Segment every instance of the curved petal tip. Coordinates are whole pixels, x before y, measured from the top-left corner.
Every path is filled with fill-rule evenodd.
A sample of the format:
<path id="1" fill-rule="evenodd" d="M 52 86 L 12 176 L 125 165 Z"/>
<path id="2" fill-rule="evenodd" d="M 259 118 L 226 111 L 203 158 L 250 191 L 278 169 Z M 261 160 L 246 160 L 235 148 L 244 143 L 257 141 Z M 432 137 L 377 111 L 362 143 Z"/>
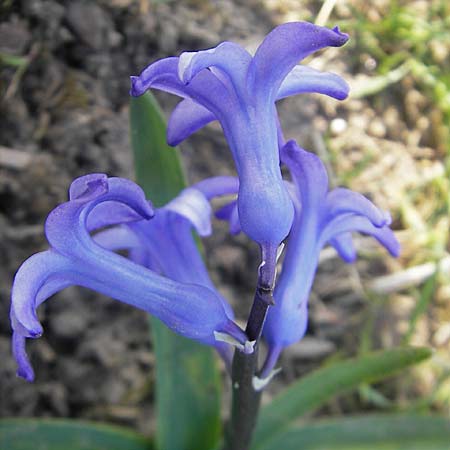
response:
<path id="1" fill-rule="evenodd" d="M 34 371 L 30 368 L 21 367 L 16 371 L 16 375 L 24 379 L 28 382 L 33 382 L 35 378 L 35 376 Z"/>
<path id="2" fill-rule="evenodd" d="M 137 97 L 145 93 L 146 89 L 144 88 L 143 84 L 138 76 L 130 76 L 131 87 L 129 92 L 131 96 L 136 97 Z"/>
<path id="3" fill-rule="evenodd" d="M 335 26 L 332 30 L 334 32 L 340 37 L 342 42 L 340 45 L 341 45 L 345 44 L 348 40 L 349 39 L 349 35 L 340 31 L 339 26 Z"/>
<path id="4" fill-rule="evenodd" d="M 100 173 L 95 173 L 82 176 L 74 180 L 71 184 L 69 191 L 69 199 L 74 200 L 82 198 L 85 200 L 90 200 L 93 193 L 95 193 L 95 196 L 99 196 L 108 192 L 108 178 L 106 174 Z"/>

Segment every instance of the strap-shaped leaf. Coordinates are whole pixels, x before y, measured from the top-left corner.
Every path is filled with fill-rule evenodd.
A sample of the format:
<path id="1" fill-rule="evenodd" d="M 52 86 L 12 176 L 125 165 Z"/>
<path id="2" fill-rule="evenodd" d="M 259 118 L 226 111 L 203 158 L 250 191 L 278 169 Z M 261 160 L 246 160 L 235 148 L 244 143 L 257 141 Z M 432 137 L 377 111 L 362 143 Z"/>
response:
<path id="1" fill-rule="evenodd" d="M 0 449 L 15 450 L 29 450 L 33 449 L 54 450 L 153 450 L 153 445 L 149 440 L 134 432 L 125 428 L 102 424 L 56 419 L 2 419 L 0 423 Z"/>
<path id="2" fill-rule="evenodd" d="M 368 415 L 364 417 L 350 417 L 334 420 L 320 421 L 310 425 L 290 429 L 273 440 L 263 449 L 268 450 L 395 450 L 448 450 L 450 446 L 450 420 L 444 417 L 419 415 Z"/>
<path id="3" fill-rule="evenodd" d="M 134 155 L 136 179 L 156 208 L 162 206 L 176 196 L 186 185 L 178 150 L 166 144 L 166 126 L 164 118 L 156 100 L 151 93 L 147 93 L 139 97 L 131 97 L 130 104 L 130 123 L 131 143 Z"/>
<path id="4" fill-rule="evenodd" d="M 276 438 L 277 434 L 283 433 L 293 422 L 306 413 L 311 411 L 324 404 L 336 395 L 356 387 L 361 383 L 368 383 L 378 381 L 391 375 L 400 370 L 418 363 L 430 357 L 432 352 L 426 348 L 406 347 L 371 353 L 358 358 L 342 361 L 319 369 L 301 379 L 286 389 L 269 404 L 263 408 L 258 422 L 252 449 L 257 450 L 266 449 L 270 441 Z"/>
<path id="5" fill-rule="evenodd" d="M 192 341 L 177 336 L 158 321 L 151 319 L 153 346 L 156 357 L 156 382 L 157 426 L 155 439 L 158 450 L 208 450 L 216 444 L 221 432 L 220 417 L 220 379 L 213 351 Z M 155 206 L 161 206 L 177 195 L 179 191 L 186 186 L 177 149 L 167 146 L 165 121 L 155 99 L 149 92 L 140 97 L 131 99 L 130 114 L 131 141 L 135 157 L 136 174 L 137 180 Z"/>

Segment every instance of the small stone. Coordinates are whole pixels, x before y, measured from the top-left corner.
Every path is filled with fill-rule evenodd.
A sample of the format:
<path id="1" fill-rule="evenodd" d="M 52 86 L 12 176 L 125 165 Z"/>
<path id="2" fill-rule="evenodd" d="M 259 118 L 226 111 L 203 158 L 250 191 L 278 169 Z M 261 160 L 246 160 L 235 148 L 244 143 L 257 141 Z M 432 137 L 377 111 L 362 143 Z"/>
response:
<path id="1" fill-rule="evenodd" d="M 334 136 L 341 134 L 346 130 L 348 125 L 346 120 L 342 118 L 336 118 L 331 121 L 330 126 L 330 131 Z"/>
<path id="2" fill-rule="evenodd" d="M 379 119 L 375 119 L 370 122 L 368 130 L 369 134 L 375 137 L 382 138 L 384 138 L 386 134 L 386 128 L 382 121 Z"/>
<path id="3" fill-rule="evenodd" d="M 290 354 L 293 357 L 299 359 L 319 359 L 323 358 L 336 350 L 335 344 L 330 341 L 307 336 L 297 343 L 287 349 L 286 352 Z"/>
<path id="4" fill-rule="evenodd" d="M 18 22 L 14 23 L 0 23 L 0 52 L 10 55 L 22 55 L 25 51 L 29 44 L 31 39 L 31 34 L 22 22 Z"/>
<path id="5" fill-rule="evenodd" d="M 113 25 L 111 19 L 103 9 L 94 3 L 72 2 L 68 6 L 66 19 L 70 28 L 81 41 L 93 49 L 99 50 L 108 45 L 108 34 L 112 31 Z"/>

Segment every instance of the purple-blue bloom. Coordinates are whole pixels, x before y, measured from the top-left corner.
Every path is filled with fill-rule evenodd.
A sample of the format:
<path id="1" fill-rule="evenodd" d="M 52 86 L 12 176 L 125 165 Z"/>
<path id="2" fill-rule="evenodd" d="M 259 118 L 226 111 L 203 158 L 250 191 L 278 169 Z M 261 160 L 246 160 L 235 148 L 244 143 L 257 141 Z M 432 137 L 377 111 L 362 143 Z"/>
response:
<path id="1" fill-rule="evenodd" d="M 269 310 L 264 327 L 263 334 L 269 345 L 269 353 L 261 377 L 266 378 L 274 366 L 282 349 L 300 340 L 306 332 L 308 320 L 308 300 L 322 247 L 328 243 L 334 247 L 343 260 L 350 263 L 355 261 L 356 253 L 352 240 L 352 232 L 359 232 L 373 236 L 395 257 L 399 254 L 399 244 L 389 227 L 391 220 L 389 215 L 381 211 L 362 195 L 345 188 L 338 188 L 328 191 L 328 179 L 325 167 L 317 156 L 300 148 L 293 140 L 282 146 L 281 155 L 282 161 L 289 169 L 293 182 L 285 182 L 291 196 L 295 209 L 295 218 L 287 242 L 287 248 L 282 270 L 274 291 L 275 304 Z M 237 203 L 234 199 L 217 211 L 215 216 L 229 222 L 231 235 L 241 232 Z M 238 181 L 235 177 L 233 187 L 227 193 L 238 193 Z"/>
<path id="2" fill-rule="evenodd" d="M 318 262 L 320 251 L 326 243 L 331 243 L 346 262 L 353 262 L 356 258 L 356 253 L 352 243 L 351 233 L 356 231 L 373 236 L 394 256 L 398 256 L 400 250 L 398 241 L 389 227 L 391 220 L 389 215 L 379 210 L 365 196 L 344 188 L 338 188 L 328 191 L 328 179 L 325 167 L 317 156 L 300 148 L 294 141 L 289 141 L 281 150 L 282 161 L 288 166 L 294 183 L 293 196 L 295 211 L 295 217 L 289 238 L 282 270 L 274 292 L 275 304 L 268 313 L 263 333 L 269 347 L 269 353 L 263 373 L 266 377 L 274 366 L 281 350 L 301 339 L 305 335 L 307 324 L 307 304 Z"/>
<path id="3" fill-rule="evenodd" d="M 236 192 L 237 179 L 233 177 L 212 177 L 185 189 L 175 198 L 163 207 L 156 209 L 152 220 L 140 220 L 116 226 L 100 232 L 95 235 L 95 241 L 102 246 L 111 250 L 127 250 L 130 259 L 176 281 L 201 285 L 215 292 L 220 300 L 227 315 L 230 319 L 234 319 L 234 313 L 229 303 L 215 288 L 211 280 L 194 238 L 193 229 L 202 237 L 211 235 L 211 207 L 208 200 L 214 197 Z M 229 367 L 231 363 L 232 349 L 230 345 L 220 340 L 220 334 L 214 346 Z"/>
<path id="4" fill-rule="evenodd" d="M 209 225 L 204 213 L 209 210 L 201 193 L 186 190 L 175 200 L 159 211 L 162 219 L 154 219 L 155 212 L 139 187 L 131 181 L 118 178 L 109 178 L 103 174 L 91 174 L 75 180 L 70 188 L 70 200 L 54 209 L 47 218 L 45 229 L 51 249 L 35 254 L 25 261 L 16 274 L 12 290 L 11 319 L 13 330 L 13 352 L 19 366 L 18 374 L 31 382 L 35 376 L 25 351 L 25 339 L 41 337 L 43 331 L 36 314 L 37 307 L 55 293 L 71 285 L 85 286 L 148 312 L 161 320 L 173 331 L 207 345 L 217 345 L 216 335 L 225 336 L 250 351 L 245 333 L 232 321 L 222 299 L 211 287 L 204 272 L 194 278 L 184 277 L 180 268 L 187 261 L 171 260 L 173 267 L 168 267 L 171 258 L 158 258 L 158 249 L 155 255 L 145 253 L 139 245 L 131 245 L 130 237 L 141 241 L 140 229 L 155 220 L 162 220 L 162 228 L 169 223 L 163 216 L 173 214 L 180 216 L 171 224 L 189 219 L 201 233 L 207 233 Z M 136 224 L 137 231 L 132 234 L 116 234 L 116 240 L 111 238 L 112 229 L 99 232 L 94 238 L 89 233 L 103 227 L 126 223 L 130 232 Z M 163 276 L 110 250 L 135 247 L 134 257 L 141 262 L 147 261 L 149 266 L 165 272 Z M 173 257 L 182 255 L 194 257 L 199 252 L 189 249 L 189 241 L 185 250 L 179 249 L 177 256 L 173 247 L 169 249 Z M 179 228 L 184 233 L 191 228 L 183 225 Z M 195 269 L 202 270 L 198 260 Z"/>
<path id="5" fill-rule="evenodd" d="M 277 132 L 276 100 L 299 93 L 310 92 L 322 93 L 338 99 L 346 98 L 349 86 L 338 76 L 297 65 L 298 61 L 326 46 L 342 46 L 349 37 L 337 29 L 330 29 L 303 22 L 293 22 L 276 27 L 264 40 L 253 57 L 239 45 L 227 41 L 212 49 L 195 52 L 185 52 L 181 56 L 162 59 L 150 65 L 137 77 L 132 77 L 131 95 L 138 96 L 150 88 L 160 89 L 185 98 L 173 112 L 169 122 L 168 139 L 170 144 L 175 145 L 212 120 L 219 120 L 233 155 L 240 182 L 238 200 L 240 223 L 244 232 L 261 246 L 264 265 L 262 284 L 271 285 L 273 281 L 276 252 L 279 245 L 289 232 L 294 214 L 292 203 L 281 177 Z"/>

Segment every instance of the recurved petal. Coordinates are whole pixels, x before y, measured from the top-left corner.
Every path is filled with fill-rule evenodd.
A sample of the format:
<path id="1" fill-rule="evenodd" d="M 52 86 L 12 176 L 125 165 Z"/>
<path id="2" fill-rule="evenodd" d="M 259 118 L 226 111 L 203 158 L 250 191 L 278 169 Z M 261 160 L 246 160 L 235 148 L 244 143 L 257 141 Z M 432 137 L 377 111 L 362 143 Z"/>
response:
<path id="1" fill-rule="evenodd" d="M 155 62 L 146 67 L 139 76 L 131 76 L 131 96 L 140 96 L 151 88 L 162 90 L 185 98 L 190 98 L 209 110 L 220 120 L 225 112 L 229 112 L 233 107 L 234 97 L 225 86 L 211 71 L 207 70 L 201 72 L 187 84 L 183 83 L 178 76 L 178 69 L 179 57 L 170 57 Z"/>
<path id="2" fill-rule="evenodd" d="M 335 249 L 339 255 L 345 262 L 350 263 L 354 262 L 356 260 L 357 256 L 356 250 L 353 244 L 352 234 L 349 232 L 347 232 L 330 239 L 330 243 Z"/>
<path id="3" fill-rule="evenodd" d="M 31 382 L 35 379 L 34 371 L 26 352 L 26 337 L 16 331 L 13 331 L 12 338 L 12 352 L 18 366 L 17 371 L 17 375 L 25 379 L 26 381 Z"/>
<path id="4" fill-rule="evenodd" d="M 152 207 L 146 199 L 142 189 L 132 181 L 120 178 L 108 178 L 103 174 L 93 174 L 78 178 L 74 181 L 70 196 L 71 200 L 58 206 L 49 214 L 45 226 L 47 238 L 50 244 L 60 252 L 64 254 L 73 255 L 83 251 L 89 245 L 82 245 L 90 241 L 88 230 L 88 218 L 91 211 L 103 202 L 113 202 L 124 206 L 118 206 L 120 214 L 125 208 L 144 219 L 150 219 L 154 214 Z M 105 223 L 110 222 L 111 217 L 98 217 L 92 225 L 96 226 L 103 221 Z M 113 218 L 115 214 L 111 213 Z"/>
<path id="5" fill-rule="evenodd" d="M 96 207 L 95 206 L 88 216 L 86 226 L 89 231 L 94 231 L 100 228 L 133 222 L 135 221 L 142 220 L 142 216 L 134 211 L 133 209 L 124 204 L 113 201 L 99 203 Z"/>
<path id="6" fill-rule="evenodd" d="M 269 102 L 275 100 L 278 91 L 283 80 L 299 61 L 314 52 L 328 46 L 339 47 L 346 43 L 348 35 L 340 32 L 338 28 L 331 29 L 304 22 L 291 22 L 278 26 L 267 36 L 259 47 L 250 65 L 248 77 L 249 92 L 257 97 L 267 96 Z"/>
<path id="7" fill-rule="evenodd" d="M 212 231 L 211 224 L 211 218 L 212 210 L 210 204 L 204 194 L 200 190 L 193 187 L 188 187 L 182 191 L 177 197 L 164 206 L 165 210 L 174 212 L 190 221 L 200 236 L 206 236 L 210 235 Z"/>
<path id="8" fill-rule="evenodd" d="M 66 258 L 52 250 L 48 250 L 34 255 L 27 259 L 21 266 L 15 276 L 12 288 L 11 299 L 11 311 L 10 315 L 13 328 L 26 337 L 36 338 L 41 336 L 43 331 L 36 314 L 37 307 L 47 298 L 63 287 L 67 287 L 67 283 L 65 277 L 61 278 L 61 274 L 70 273 L 73 269 L 73 263 Z"/>
<path id="9" fill-rule="evenodd" d="M 86 202 L 90 200 L 108 192 L 108 175 L 101 173 L 92 173 L 79 177 L 72 181 L 69 190 L 69 200 L 75 200 L 82 199 L 83 202 Z"/>
<path id="10" fill-rule="evenodd" d="M 156 269 L 157 265 L 150 262 L 151 256 L 150 258 L 149 249 L 146 248 L 145 243 L 140 240 L 138 236 L 133 230 L 126 226 L 116 226 L 99 232 L 93 236 L 94 241 L 99 245 L 107 250 L 114 251 L 125 250 L 129 252 L 129 259 L 152 270 Z"/>
<path id="11" fill-rule="evenodd" d="M 160 89 L 182 97 L 187 96 L 184 83 L 182 83 L 178 76 L 178 67 L 179 57 L 170 57 L 168 58 L 161 59 L 150 64 L 141 72 L 139 76 L 131 76 L 131 86 L 130 95 L 136 97 L 141 95 L 151 88 Z"/>
<path id="12" fill-rule="evenodd" d="M 373 225 L 367 217 L 353 214 L 348 214 L 339 216 L 329 222 L 322 231 L 320 238 L 319 245 L 322 246 L 327 242 L 341 234 L 355 231 L 372 236 L 379 241 L 379 243 L 387 249 L 392 256 L 397 257 L 400 252 L 400 247 L 399 243 L 391 229 L 386 225 L 382 227 L 377 227 Z"/>
<path id="13" fill-rule="evenodd" d="M 216 47 L 206 50 L 194 52 L 185 52 L 180 55 L 179 59 L 178 74 L 181 81 L 188 84 L 201 70 L 211 67 L 215 67 L 228 76 L 239 95 L 245 98 L 246 94 L 245 84 L 248 67 L 252 58 L 250 54 L 242 47 L 232 42 L 223 42 Z"/>
<path id="14" fill-rule="evenodd" d="M 243 332 L 238 333 L 239 328 L 235 324 L 231 324 L 220 298 L 215 292 L 203 286 L 172 281 L 101 247 L 91 242 L 91 248 L 76 256 L 68 257 L 56 253 L 52 250 L 35 255 L 25 262 L 18 271 L 13 285 L 11 317 L 14 330 L 23 337 L 39 337 L 43 332 L 36 316 L 36 310 L 39 304 L 59 290 L 71 285 L 78 285 L 91 289 L 148 312 L 161 320 L 171 329 L 177 333 L 205 344 L 216 345 L 215 332 L 224 332 L 233 331 L 233 337 L 240 340 L 241 344 L 245 344 L 246 338 Z M 26 362 L 19 343 L 15 349 L 19 363 L 26 367 Z"/>
<path id="15" fill-rule="evenodd" d="M 322 72 L 306 66 L 301 65 L 297 65 L 287 75 L 282 82 L 276 97 L 277 100 L 293 95 L 305 93 L 315 93 L 324 94 L 342 101 L 348 96 L 349 90 L 349 86 L 343 78 L 336 74 L 329 72 Z"/>
<path id="16" fill-rule="evenodd" d="M 327 194 L 325 205 L 326 215 L 325 220 L 329 221 L 338 215 L 351 213 L 367 217 L 376 227 L 381 227 L 390 223 L 390 217 L 384 212 L 379 209 L 368 199 L 364 196 L 358 193 L 345 188 L 335 188 Z"/>
<path id="17" fill-rule="evenodd" d="M 215 115 L 199 104 L 189 99 L 184 99 L 177 105 L 171 114 L 168 122 L 167 133 L 167 141 L 169 145 L 176 146 L 195 132 L 216 119 Z"/>
<path id="18" fill-rule="evenodd" d="M 239 178 L 232 176 L 218 176 L 207 178 L 193 185 L 194 188 L 200 190 L 205 196 L 209 200 L 215 197 L 220 196 L 236 194 L 239 189 Z"/>
<path id="19" fill-rule="evenodd" d="M 228 203 L 218 210 L 217 210 L 215 214 L 217 218 L 221 220 L 228 221 L 230 234 L 235 235 L 239 234 L 241 232 L 241 228 L 240 224 L 237 204 L 236 200 L 231 201 L 233 202 Z"/>
<path id="20" fill-rule="evenodd" d="M 17 319 L 14 307 L 14 302 L 12 302 L 10 316 L 13 330 L 12 343 L 12 352 L 18 366 L 17 375 L 30 382 L 34 380 L 34 372 L 26 352 L 26 338 L 31 337 L 35 338 L 41 336 L 33 333 L 30 336 L 30 331 Z M 33 298 L 30 298 L 30 308 L 32 308 L 32 313 L 35 317 L 37 307 L 48 298 L 55 293 L 65 288 L 71 284 L 64 276 L 58 276 L 55 271 L 43 284 L 38 290 L 35 299 L 35 306 L 31 305 Z M 53 264 L 48 255 L 49 252 L 44 252 L 47 256 L 44 257 L 48 263 Z M 59 269 L 54 267 L 56 271 Z M 18 297 L 21 297 L 19 292 Z M 25 299 L 22 296 L 22 301 Z"/>

